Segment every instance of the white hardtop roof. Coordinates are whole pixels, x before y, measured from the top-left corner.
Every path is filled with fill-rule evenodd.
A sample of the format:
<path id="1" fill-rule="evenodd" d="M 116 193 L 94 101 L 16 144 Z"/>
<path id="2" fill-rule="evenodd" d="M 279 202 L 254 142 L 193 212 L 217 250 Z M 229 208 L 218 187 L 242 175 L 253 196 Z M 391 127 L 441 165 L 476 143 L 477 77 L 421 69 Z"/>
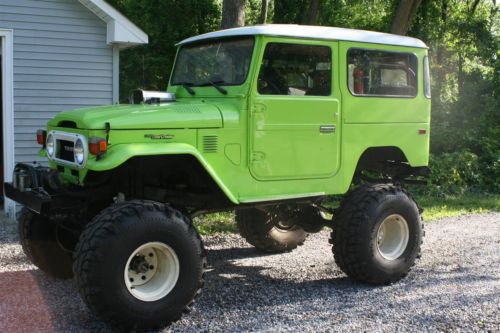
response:
<path id="1" fill-rule="evenodd" d="M 107 23 L 107 43 L 117 45 L 121 48 L 125 48 L 137 45 L 148 44 L 148 35 L 139 28 L 113 7 L 103 0 L 77 0 L 81 3 L 96 15 L 102 20 Z"/>
<path id="2" fill-rule="evenodd" d="M 181 45 L 207 39 L 213 39 L 234 36 L 261 35 L 303 38 L 314 39 L 352 41 L 414 47 L 419 48 L 427 48 L 426 44 L 420 40 L 415 38 L 391 34 L 361 30 L 331 27 L 284 24 L 268 24 L 264 25 L 259 25 L 235 28 L 207 33 L 201 35 L 188 38 L 176 44 Z"/>

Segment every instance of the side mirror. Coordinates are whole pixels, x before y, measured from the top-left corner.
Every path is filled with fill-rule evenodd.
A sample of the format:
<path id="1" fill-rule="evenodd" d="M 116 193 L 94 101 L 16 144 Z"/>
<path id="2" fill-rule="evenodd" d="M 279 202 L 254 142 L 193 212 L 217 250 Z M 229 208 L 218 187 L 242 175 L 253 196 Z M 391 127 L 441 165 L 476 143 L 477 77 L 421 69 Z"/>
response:
<path id="1" fill-rule="evenodd" d="M 158 104 L 172 102 L 176 101 L 176 95 L 172 93 L 157 91 L 149 91 L 138 89 L 133 91 L 130 100 L 130 104 L 142 104 L 140 103 L 149 104 Z"/>

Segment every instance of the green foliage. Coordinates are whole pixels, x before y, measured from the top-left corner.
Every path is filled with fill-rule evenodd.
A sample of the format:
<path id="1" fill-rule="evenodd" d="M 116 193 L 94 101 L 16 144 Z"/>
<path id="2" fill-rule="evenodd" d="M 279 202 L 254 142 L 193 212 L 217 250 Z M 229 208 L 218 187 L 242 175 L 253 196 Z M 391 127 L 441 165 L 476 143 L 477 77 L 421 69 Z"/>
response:
<path id="1" fill-rule="evenodd" d="M 146 1 L 128 0 L 109 0 L 108 2 L 117 8 L 149 35 L 149 45 L 134 48 L 121 52 L 120 60 L 121 64 L 120 73 L 121 77 L 120 94 L 121 101 L 127 101 L 131 90 L 138 88 L 161 90 L 166 89 L 176 51 L 175 43 L 185 38 L 218 29 L 220 23 L 221 7 L 220 1 L 210 0 L 150 0 Z"/>
<path id="2" fill-rule="evenodd" d="M 467 191 L 473 190 L 480 185 L 482 176 L 478 161 L 478 156 L 467 150 L 450 153 L 444 153 L 438 156 L 431 155 L 430 162 L 431 174 L 429 178 L 429 185 L 426 189 L 426 192 L 434 196 L 443 196 L 446 194 L 462 194 Z"/>

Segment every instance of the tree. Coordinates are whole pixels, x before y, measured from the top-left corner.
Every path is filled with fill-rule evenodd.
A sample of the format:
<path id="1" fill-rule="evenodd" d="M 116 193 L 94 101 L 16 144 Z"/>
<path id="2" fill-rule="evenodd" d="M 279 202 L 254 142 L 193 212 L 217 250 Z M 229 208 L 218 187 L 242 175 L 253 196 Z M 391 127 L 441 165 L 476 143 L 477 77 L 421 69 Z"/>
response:
<path id="1" fill-rule="evenodd" d="M 225 29 L 244 26 L 245 22 L 245 0 L 223 0 L 222 17 L 221 25 L 221 29 Z"/>
<path id="2" fill-rule="evenodd" d="M 312 25 L 316 24 L 318 13 L 319 4 L 319 0 L 310 0 L 308 11 L 308 13 L 306 23 L 310 25 Z"/>
<path id="3" fill-rule="evenodd" d="M 392 34 L 406 35 L 410 26 L 412 20 L 415 15 L 420 4 L 422 0 L 400 0 L 394 17 L 392 22 L 391 31 Z"/>
<path id="4" fill-rule="evenodd" d="M 261 24 L 265 24 L 267 20 L 268 6 L 268 0 L 262 0 L 261 10 L 261 14 L 259 19 L 259 23 Z"/>

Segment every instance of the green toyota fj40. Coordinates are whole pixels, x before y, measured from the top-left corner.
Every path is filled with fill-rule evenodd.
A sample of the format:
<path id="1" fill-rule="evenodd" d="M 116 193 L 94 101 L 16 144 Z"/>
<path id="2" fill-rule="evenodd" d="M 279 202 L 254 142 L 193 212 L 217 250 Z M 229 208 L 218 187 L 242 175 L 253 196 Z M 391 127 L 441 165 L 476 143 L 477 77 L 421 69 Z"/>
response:
<path id="1" fill-rule="evenodd" d="M 188 311 L 203 285 L 206 256 L 202 241 L 191 221 L 192 216 L 206 212 L 236 209 L 236 221 L 242 236 L 259 250 L 278 253 L 292 250 L 304 242 L 308 233 L 319 232 L 324 226 L 333 227 L 331 239 L 336 263 L 352 279 L 375 285 L 393 283 L 406 276 L 419 254 L 423 234 L 419 208 L 402 185 L 428 175 L 430 94 L 427 46 L 414 38 L 358 30 L 292 25 L 262 25 L 224 30 L 186 39 L 180 43 L 167 92 L 135 91 L 132 104 L 98 107 L 62 112 L 48 122 L 48 128 L 37 132 L 42 154 L 48 158 L 49 167 L 21 164 L 16 165 L 12 183 L 5 184 L 5 195 L 25 206 L 19 220 L 20 239 L 25 253 L 34 264 L 52 276 L 64 278 L 75 277 L 81 296 L 92 311 L 102 319 L 123 327 L 146 329 L 165 326 Z M 325 197 L 346 194 L 337 210 L 328 209 L 323 204 Z"/>

